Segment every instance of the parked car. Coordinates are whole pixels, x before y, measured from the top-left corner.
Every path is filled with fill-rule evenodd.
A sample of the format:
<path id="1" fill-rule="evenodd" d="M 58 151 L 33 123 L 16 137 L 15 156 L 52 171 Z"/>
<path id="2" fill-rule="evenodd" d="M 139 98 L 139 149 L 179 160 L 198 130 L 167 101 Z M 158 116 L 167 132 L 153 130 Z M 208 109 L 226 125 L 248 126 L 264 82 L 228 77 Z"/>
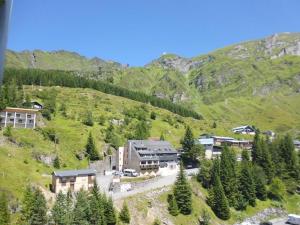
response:
<path id="1" fill-rule="evenodd" d="M 300 215 L 290 214 L 289 213 L 287 223 L 295 225 L 300 225 Z"/>
<path id="2" fill-rule="evenodd" d="M 115 171 L 114 174 L 116 176 L 120 176 L 120 177 L 124 176 L 124 173 L 121 171 Z"/>
<path id="3" fill-rule="evenodd" d="M 260 225 L 272 225 L 274 223 L 267 221 L 263 221 L 265 222 L 260 222 Z"/>
<path id="4" fill-rule="evenodd" d="M 124 173 L 123 171 L 124 175 L 124 176 L 135 177 L 139 176 L 138 175 L 138 173 L 133 169 L 124 169 Z"/>

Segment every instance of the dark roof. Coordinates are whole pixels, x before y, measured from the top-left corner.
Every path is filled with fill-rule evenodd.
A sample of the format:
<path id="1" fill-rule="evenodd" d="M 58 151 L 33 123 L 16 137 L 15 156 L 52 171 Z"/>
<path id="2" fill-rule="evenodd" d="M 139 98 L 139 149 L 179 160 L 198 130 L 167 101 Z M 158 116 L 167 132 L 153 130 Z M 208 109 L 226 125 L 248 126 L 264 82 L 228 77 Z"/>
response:
<path id="1" fill-rule="evenodd" d="M 129 140 L 128 142 L 129 146 L 130 144 L 135 151 L 143 155 L 160 154 L 177 154 L 177 152 L 173 147 L 168 141 L 161 141 L 143 140 Z"/>
<path id="2" fill-rule="evenodd" d="M 58 177 L 71 177 L 75 176 L 90 175 L 94 175 L 96 174 L 96 170 L 92 169 L 83 169 L 81 170 L 74 170 L 58 171 L 54 171 L 53 174 Z"/>

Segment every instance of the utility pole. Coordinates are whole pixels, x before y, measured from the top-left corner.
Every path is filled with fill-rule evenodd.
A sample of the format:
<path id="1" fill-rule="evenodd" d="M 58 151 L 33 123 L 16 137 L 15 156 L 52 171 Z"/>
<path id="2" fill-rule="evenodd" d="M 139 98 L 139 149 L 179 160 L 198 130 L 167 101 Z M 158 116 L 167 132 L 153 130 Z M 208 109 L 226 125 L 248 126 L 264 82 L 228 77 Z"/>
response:
<path id="1" fill-rule="evenodd" d="M 5 53 L 7 42 L 8 29 L 9 21 L 11 13 L 13 0 L 0 0 L 0 85 L 2 84 L 3 80 L 3 75 L 5 59 Z"/>

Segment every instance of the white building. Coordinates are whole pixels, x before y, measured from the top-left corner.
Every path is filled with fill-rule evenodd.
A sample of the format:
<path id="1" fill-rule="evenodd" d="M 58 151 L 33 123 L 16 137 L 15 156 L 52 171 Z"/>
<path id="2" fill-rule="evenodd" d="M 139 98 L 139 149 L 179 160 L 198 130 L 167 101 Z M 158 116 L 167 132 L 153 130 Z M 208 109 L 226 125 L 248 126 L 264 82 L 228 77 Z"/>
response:
<path id="1" fill-rule="evenodd" d="M 124 159 L 124 147 L 119 147 L 117 153 L 117 158 L 116 162 L 117 160 L 116 170 L 119 171 L 123 171 Z"/>
<path id="2" fill-rule="evenodd" d="M 36 119 L 38 110 L 34 109 L 16 108 L 7 107 L 7 108 L 1 111 L 0 114 L 0 125 L 1 127 L 5 127 L 10 126 L 16 128 L 30 128 L 34 129 L 36 126 Z"/>
<path id="3" fill-rule="evenodd" d="M 69 190 L 73 192 L 77 192 L 81 190 L 82 189 L 86 191 L 90 190 L 94 187 L 94 183 L 96 175 L 96 171 L 91 169 L 83 169 L 81 170 L 76 170 L 58 171 L 54 171 L 52 175 L 52 191 L 56 194 L 60 192 L 67 193 Z"/>

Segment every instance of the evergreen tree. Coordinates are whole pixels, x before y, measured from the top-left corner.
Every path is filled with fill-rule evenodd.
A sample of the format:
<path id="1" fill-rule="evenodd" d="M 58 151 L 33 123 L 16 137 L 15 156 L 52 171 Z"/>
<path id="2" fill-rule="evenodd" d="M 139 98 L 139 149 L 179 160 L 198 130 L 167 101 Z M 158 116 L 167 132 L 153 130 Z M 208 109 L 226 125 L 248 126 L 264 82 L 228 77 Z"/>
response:
<path id="1" fill-rule="evenodd" d="M 165 137 L 163 133 L 161 133 L 160 138 L 161 141 L 164 141 L 165 139 Z"/>
<path id="2" fill-rule="evenodd" d="M 202 145 L 198 144 L 197 144 L 193 146 L 190 151 L 189 154 L 188 153 L 190 159 L 194 161 L 199 161 L 201 157 L 202 160 L 204 157 L 205 151 Z"/>
<path id="3" fill-rule="evenodd" d="M 211 171 L 211 176 L 210 176 L 211 178 L 210 185 L 214 186 L 216 182 L 216 180 L 219 176 L 220 178 L 220 161 L 218 157 L 217 159 L 213 160 L 213 163 Z"/>
<path id="4" fill-rule="evenodd" d="M 8 199 L 6 193 L 4 192 L 2 192 L 0 196 L 0 225 L 9 225 L 10 223 L 10 215 L 8 203 Z"/>
<path id="5" fill-rule="evenodd" d="M 65 103 L 63 102 L 60 107 L 60 109 L 59 109 L 62 115 L 62 116 L 67 117 L 67 113 L 66 112 L 67 108 Z"/>
<path id="6" fill-rule="evenodd" d="M 56 156 L 53 162 L 53 167 L 57 169 L 60 169 L 60 160 L 58 156 Z"/>
<path id="7" fill-rule="evenodd" d="M 88 126 L 93 126 L 94 125 L 92 112 L 91 111 L 87 111 L 86 113 L 86 117 L 83 121 L 84 124 Z"/>
<path id="8" fill-rule="evenodd" d="M 268 183 L 270 183 L 273 177 L 274 173 L 274 166 L 272 162 L 270 153 L 269 151 L 267 142 L 263 139 L 261 139 L 259 145 L 260 143 L 261 153 L 261 158 L 258 164 L 259 165 L 262 167 L 266 175 Z"/>
<path id="9" fill-rule="evenodd" d="M 220 177 L 224 192 L 228 200 L 230 206 L 235 206 L 236 202 L 237 185 L 236 172 L 236 158 L 234 152 L 231 150 L 226 146 L 225 146 L 221 154 L 220 167 Z"/>
<path id="10" fill-rule="evenodd" d="M 37 188 L 34 190 L 32 210 L 29 221 L 30 225 L 43 225 L 47 224 L 47 211 L 46 200 L 42 192 Z"/>
<path id="11" fill-rule="evenodd" d="M 90 200 L 89 201 L 91 213 L 90 221 L 89 221 L 91 225 L 106 225 L 104 213 L 104 206 L 105 202 L 103 202 L 103 199 L 96 181 L 95 180 L 93 188 L 91 192 Z"/>
<path id="12" fill-rule="evenodd" d="M 68 214 L 67 209 L 68 211 L 67 204 L 67 200 L 66 195 L 61 192 L 60 191 L 56 197 L 56 200 L 54 205 L 51 211 L 52 218 L 55 224 L 58 225 L 66 225 L 67 223 L 67 216 Z"/>
<path id="13" fill-rule="evenodd" d="M 76 202 L 73 211 L 73 218 L 72 225 L 89 225 L 90 209 L 89 207 L 87 194 L 85 191 L 81 190 L 77 193 L 76 200 Z"/>
<path id="14" fill-rule="evenodd" d="M 252 149 L 251 153 L 252 155 L 252 161 L 255 163 L 259 163 L 261 158 L 261 146 L 260 137 L 258 132 L 256 132 L 254 137 Z"/>
<path id="15" fill-rule="evenodd" d="M 241 169 L 239 179 L 239 190 L 246 202 L 252 206 L 254 206 L 256 205 L 255 198 L 256 200 L 255 189 L 255 185 L 252 174 L 250 170 L 250 163 L 246 160 L 242 160 L 241 165 Z M 245 154 L 246 150 L 245 149 L 243 154 Z"/>
<path id="16" fill-rule="evenodd" d="M 212 209 L 216 215 L 218 217 L 221 219 L 226 220 L 230 218 L 230 210 L 229 205 L 222 186 L 219 176 L 218 175 L 215 179 L 215 182 L 211 192 L 212 194 L 210 197 L 210 205 Z"/>
<path id="17" fill-rule="evenodd" d="M 150 118 L 153 120 L 157 119 L 156 118 L 156 114 L 153 110 L 150 115 Z"/>
<path id="18" fill-rule="evenodd" d="M 112 199 L 111 197 L 106 201 L 105 208 L 105 216 L 107 225 L 115 225 L 116 223 L 116 215 L 115 208 L 114 208 Z"/>
<path id="19" fill-rule="evenodd" d="M 189 153 L 191 150 L 195 143 L 194 142 L 194 136 L 190 127 L 191 126 L 187 126 L 183 140 L 181 142 L 183 150 L 187 153 Z"/>
<path id="20" fill-rule="evenodd" d="M 261 200 L 266 200 L 267 196 L 266 181 L 264 172 L 262 168 L 258 166 L 253 166 L 252 171 L 252 176 L 254 180 L 255 186 L 256 197 Z"/>
<path id="21" fill-rule="evenodd" d="M 95 143 L 91 133 L 90 131 L 87 141 L 86 148 L 86 152 L 88 155 L 89 159 L 93 161 L 95 160 L 99 160 L 100 156 L 99 158 L 99 153 L 97 152 Z"/>
<path id="22" fill-rule="evenodd" d="M 280 146 L 280 153 L 281 157 L 285 163 L 285 169 L 289 176 L 293 177 L 294 178 L 299 178 L 299 172 L 297 163 L 297 158 L 293 141 L 290 135 L 286 135 L 281 141 Z"/>
<path id="23" fill-rule="evenodd" d="M 217 128 L 217 125 L 215 121 L 214 120 L 212 127 L 213 129 Z"/>
<path id="24" fill-rule="evenodd" d="M 174 194 L 180 213 L 187 215 L 191 213 L 192 211 L 192 195 L 190 186 L 185 175 L 182 162 L 181 161 L 179 174 L 175 183 Z"/>
<path id="25" fill-rule="evenodd" d="M 128 207 L 126 203 L 127 202 L 124 202 L 120 213 L 119 216 L 120 220 L 124 223 L 125 223 L 129 224 L 130 222 L 130 215 Z"/>
<path id="26" fill-rule="evenodd" d="M 177 216 L 179 213 L 177 203 L 175 198 L 173 194 L 169 194 L 168 197 L 168 205 L 169 203 L 168 209 L 169 213 L 173 216 Z"/>
<path id="27" fill-rule="evenodd" d="M 29 221 L 31 217 L 33 208 L 34 198 L 34 194 L 33 189 L 29 186 L 27 186 L 24 192 L 22 201 L 21 216 L 21 220 L 24 221 Z"/>
<path id="28" fill-rule="evenodd" d="M 136 126 L 134 134 L 134 138 L 138 140 L 143 140 L 147 139 L 150 135 L 150 127 L 147 123 L 147 121 L 142 120 L 138 122 Z"/>
<path id="29" fill-rule="evenodd" d="M 211 178 L 212 162 L 213 161 L 204 159 L 204 160 L 201 161 L 200 168 L 197 178 L 199 182 L 201 182 L 203 187 L 205 188 L 209 188 L 210 186 Z"/>
<path id="30" fill-rule="evenodd" d="M 25 98 L 25 102 L 23 104 L 24 107 L 27 108 L 31 108 L 32 106 L 31 100 L 29 95 L 27 94 Z"/>
<path id="31" fill-rule="evenodd" d="M 106 120 L 104 116 L 105 115 L 100 115 L 99 120 L 99 125 L 104 126 L 105 124 L 105 120 Z"/>
<path id="32" fill-rule="evenodd" d="M 286 188 L 284 184 L 281 179 L 277 178 L 274 178 L 271 183 L 269 189 L 269 197 L 275 200 L 281 201 L 285 199 L 284 198 L 286 192 Z"/>

